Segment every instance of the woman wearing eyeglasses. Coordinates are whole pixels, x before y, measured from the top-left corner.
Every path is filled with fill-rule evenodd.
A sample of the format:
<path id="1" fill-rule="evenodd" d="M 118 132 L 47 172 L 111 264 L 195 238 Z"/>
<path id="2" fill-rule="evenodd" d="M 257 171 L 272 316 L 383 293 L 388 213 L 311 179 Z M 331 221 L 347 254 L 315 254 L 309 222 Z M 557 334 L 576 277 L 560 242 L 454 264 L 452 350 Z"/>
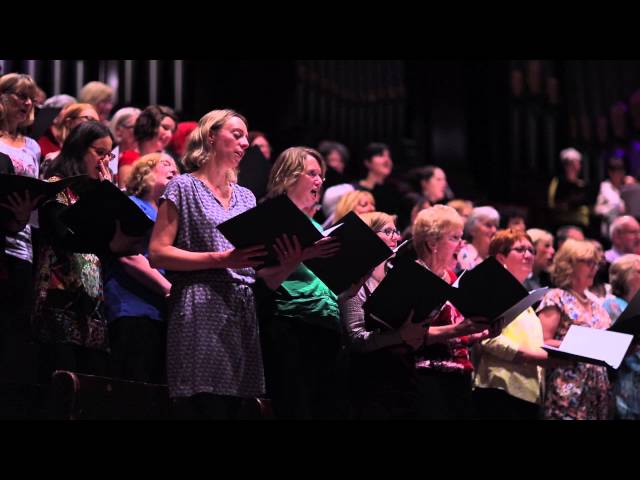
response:
<path id="1" fill-rule="evenodd" d="M 417 357 L 418 384 L 421 396 L 421 419 L 470 419 L 473 415 L 471 396 L 473 366 L 469 354 L 469 345 L 488 337 L 490 333 L 479 318 L 466 318 L 450 303 L 446 302 L 430 321 L 429 334 L 424 348 L 418 350 Z M 442 205 L 436 205 L 420 212 L 416 218 L 413 228 L 413 243 L 417 256 L 416 261 L 450 284 L 457 280 L 453 270 L 462 244 L 463 220 L 453 208 Z"/>
<path id="2" fill-rule="evenodd" d="M 265 375 L 268 395 L 273 401 L 273 407 L 276 417 L 284 419 L 311 419 L 344 418 L 346 414 L 346 390 L 340 358 L 342 351 L 342 327 L 337 296 L 303 264 L 298 263 L 293 271 L 260 309 L 261 333 L 265 363 Z M 282 152 L 273 165 L 268 184 L 268 196 L 273 197 L 285 194 L 303 212 L 314 205 L 323 182 L 326 169 L 324 159 L 317 151 L 306 147 L 293 147 Z M 324 238 L 298 255 L 301 261 L 334 254 L 339 247 L 331 238 Z M 309 219 L 320 231 L 320 225 Z"/>
<path id="3" fill-rule="evenodd" d="M 542 367 L 546 362 L 549 355 L 542 349 L 543 335 L 541 321 L 530 307 L 504 328 L 499 336 L 483 341 L 475 347 L 477 356 L 477 367 L 475 372 L 473 396 L 477 414 L 481 419 L 532 420 L 539 418 L 541 405 L 543 400 L 544 372 Z M 494 257 L 522 284 L 530 274 L 534 263 L 535 253 L 531 238 L 525 232 L 508 229 L 498 231 L 491 241 L 489 248 L 489 255 Z"/>
<path id="4" fill-rule="evenodd" d="M 2 243 L 4 249 L 6 268 L 8 276 L 7 281 L 2 283 L 2 295 L 0 309 L 2 328 L 0 335 L 0 355 L 5 355 L 5 352 L 25 350 L 22 346 L 29 341 L 29 314 L 33 293 L 33 267 L 32 222 L 27 220 L 35 203 L 25 195 L 18 200 L 23 206 L 24 214 Z M 34 103 L 37 87 L 30 75 L 11 73 L 0 77 L 0 152 L 10 157 L 13 173 L 22 176 L 37 178 L 39 171 L 40 148 L 34 139 L 22 135 L 21 129 L 32 124 L 34 119 Z M 17 360 L 0 359 L 0 363 L 9 363 L 12 370 L 17 370 Z"/>
<path id="5" fill-rule="evenodd" d="M 342 320 L 349 338 L 350 363 L 349 382 L 350 401 L 353 419 L 410 419 L 418 417 L 419 399 L 416 386 L 415 349 L 423 345 L 428 330 L 419 323 L 414 323 L 410 317 L 401 328 L 392 331 L 368 330 L 366 326 L 366 315 L 363 309 L 364 304 L 386 275 L 386 261 L 376 267 L 356 295 L 350 298 L 342 298 L 339 302 Z M 359 216 L 391 249 L 396 249 L 400 236 L 395 224 L 395 217 L 382 212 L 367 212 Z"/>
<path id="6" fill-rule="evenodd" d="M 574 324 L 591 328 L 607 329 L 611 322 L 606 310 L 584 293 L 592 284 L 597 271 L 600 256 L 594 244 L 588 241 L 579 241 L 569 239 L 561 246 L 554 259 L 551 271 L 552 281 L 557 287 L 546 294 L 539 306 L 537 312 L 542 324 L 545 344 L 556 347 L 560 345 L 570 326 Z M 606 367 L 582 363 L 576 363 L 569 366 L 547 369 L 546 390 L 544 405 L 544 417 L 548 419 L 563 419 L 594 420 L 611 418 L 612 411 L 610 388 Z"/>
<path id="7" fill-rule="evenodd" d="M 60 213 L 68 206 L 76 202 L 83 185 L 66 188 L 52 201 L 47 202 L 40 209 L 41 245 L 35 283 L 36 297 L 32 318 L 32 322 L 35 333 L 42 345 L 41 381 L 47 382 L 53 369 L 62 369 L 97 375 L 108 375 L 108 343 L 106 319 L 104 313 L 101 256 L 112 254 L 132 254 L 133 241 L 140 240 L 125 236 L 118 227 L 107 249 L 100 244 L 88 245 L 86 240 L 80 240 L 59 219 Z M 108 163 L 112 156 L 113 138 L 107 126 L 95 121 L 89 121 L 77 126 L 66 140 L 60 153 L 50 166 L 47 181 L 53 182 L 68 177 L 85 174 L 92 180 L 111 180 Z"/>

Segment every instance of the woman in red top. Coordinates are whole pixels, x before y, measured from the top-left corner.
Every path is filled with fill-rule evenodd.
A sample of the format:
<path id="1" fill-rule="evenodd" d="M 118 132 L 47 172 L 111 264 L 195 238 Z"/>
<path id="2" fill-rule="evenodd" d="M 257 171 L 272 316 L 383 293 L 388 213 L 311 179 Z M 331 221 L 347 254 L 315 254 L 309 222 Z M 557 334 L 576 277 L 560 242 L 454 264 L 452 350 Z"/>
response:
<path id="1" fill-rule="evenodd" d="M 468 346 L 489 336 L 489 332 L 485 328 L 477 319 L 464 318 L 448 301 L 442 307 L 430 323 L 427 345 L 417 353 L 418 383 L 421 393 L 422 410 L 421 416 L 428 419 L 469 419 L 473 414 L 471 398 L 473 365 L 470 360 Z M 421 211 L 416 218 L 413 228 L 413 243 L 417 256 L 416 261 L 450 284 L 457 280 L 453 270 L 461 247 L 464 221 L 452 207 L 437 205 Z"/>

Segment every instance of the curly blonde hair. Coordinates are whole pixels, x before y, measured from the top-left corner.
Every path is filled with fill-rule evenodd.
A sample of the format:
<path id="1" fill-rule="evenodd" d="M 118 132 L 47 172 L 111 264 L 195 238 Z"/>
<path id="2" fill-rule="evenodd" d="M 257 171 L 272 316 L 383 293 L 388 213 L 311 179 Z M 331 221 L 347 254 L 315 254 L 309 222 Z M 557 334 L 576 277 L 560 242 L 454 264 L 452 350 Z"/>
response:
<path id="1" fill-rule="evenodd" d="M 154 180 L 152 171 L 163 158 L 169 158 L 173 162 L 175 161 L 167 154 L 158 152 L 145 155 L 135 161 L 128 181 L 126 185 L 126 190 L 129 195 L 133 195 L 142 198 L 150 191 Z"/>
<path id="2" fill-rule="evenodd" d="M 435 205 L 419 212 L 412 228 L 413 242 L 414 247 L 419 258 L 424 258 L 425 254 L 429 252 L 427 242 L 437 242 L 445 233 L 455 228 L 463 229 L 464 221 L 455 209 L 451 207 L 443 205 Z"/>
<path id="3" fill-rule="evenodd" d="M 274 197 L 284 193 L 295 184 L 300 176 L 304 171 L 304 162 L 308 155 L 318 160 L 323 178 L 326 171 L 326 165 L 324 160 L 319 152 L 308 147 L 291 147 L 282 152 L 278 157 L 271 170 L 268 183 L 268 197 Z"/>
<path id="4" fill-rule="evenodd" d="M 360 191 L 356 190 L 356 191 L 349 192 L 342 196 L 338 202 L 335 209 L 334 218 L 338 220 L 351 211 L 353 211 L 363 197 L 369 199 L 375 209 L 375 200 L 373 196 L 370 192 L 366 191 Z"/>
<path id="5" fill-rule="evenodd" d="M 566 289 L 570 288 L 572 284 L 572 280 L 577 263 L 581 261 L 588 261 L 592 260 L 598 262 L 600 261 L 600 255 L 596 247 L 592 242 L 568 239 L 563 244 L 555 256 L 550 271 L 552 281 L 557 288 Z"/>
<path id="6" fill-rule="evenodd" d="M 213 110 L 203 116 L 198 123 L 198 125 L 191 133 L 188 137 L 184 155 L 182 162 L 185 166 L 187 172 L 192 172 L 201 168 L 209 159 L 213 152 L 212 146 L 209 140 L 209 135 L 217 133 L 225 124 L 231 118 L 236 117 L 243 121 L 248 129 L 248 124 L 246 118 L 233 110 L 227 109 L 222 110 Z M 231 182 L 235 182 L 237 178 L 237 173 L 233 170 L 227 171 L 227 179 Z"/>

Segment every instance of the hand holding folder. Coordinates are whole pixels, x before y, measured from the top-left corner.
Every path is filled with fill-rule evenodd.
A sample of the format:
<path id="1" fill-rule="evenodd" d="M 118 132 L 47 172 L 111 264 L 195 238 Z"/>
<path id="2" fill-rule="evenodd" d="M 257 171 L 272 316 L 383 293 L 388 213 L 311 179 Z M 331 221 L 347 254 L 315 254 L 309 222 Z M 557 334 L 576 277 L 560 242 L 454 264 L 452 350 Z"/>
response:
<path id="1" fill-rule="evenodd" d="M 312 259 L 303 263 L 334 292 L 338 295 L 348 290 L 365 276 L 369 274 L 375 267 L 391 256 L 393 252 L 378 236 L 370 227 L 353 212 L 349 212 L 339 222 L 338 226 L 330 231 L 329 236 L 339 240 L 339 248 L 335 255 Z"/>
<path id="2" fill-rule="evenodd" d="M 278 264 L 278 258 L 274 247 L 276 239 L 286 235 L 290 237 L 295 235 L 303 249 L 312 245 L 325 236 L 314 226 L 309 218 L 285 195 L 268 199 L 255 207 L 218 225 L 218 229 L 237 249 L 261 245 L 267 249 L 268 253 L 265 259 L 264 266 L 272 266 Z"/>
<path id="3" fill-rule="evenodd" d="M 10 201 L 9 198 L 15 198 L 16 193 L 24 199 L 27 191 L 31 201 L 35 201 L 35 208 L 39 208 L 46 201 L 54 197 L 65 188 L 84 182 L 88 179 L 87 175 L 80 175 L 66 178 L 53 182 L 49 182 L 30 177 L 15 175 L 0 174 L 0 205 L 6 206 Z"/>
<path id="4" fill-rule="evenodd" d="M 546 293 L 547 288 L 539 289 L 529 292 L 517 281 L 513 275 L 493 258 L 489 257 L 472 270 L 464 272 L 452 286 L 426 268 L 414 261 L 408 259 L 401 262 L 387 275 L 365 304 L 365 310 L 391 328 L 398 328 L 400 319 L 405 318 L 411 308 L 416 308 L 416 314 L 426 315 L 433 309 L 449 301 L 467 318 L 479 320 L 489 328 L 497 322 L 503 327 L 512 321 L 523 311 L 538 301 Z"/>
<path id="5" fill-rule="evenodd" d="M 64 210 L 60 216 L 61 221 L 79 238 L 86 238 L 87 244 L 99 245 L 101 249 L 114 251 L 109 246 L 112 242 L 119 229 L 122 235 L 127 237 L 140 238 L 147 236 L 155 223 L 124 193 L 116 186 L 107 180 L 99 181 L 93 180 L 80 193 L 80 197 L 78 201 Z M 129 240 L 115 240 L 120 245 Z"/>
<path id="6" fill-rule="evenodd" d="M 552 357 L 610 367 L 614 369 L 618 369 L 628 350 L 633 339 L 633 335 L 575 325 L 571 325 L 559 348 L 546 345 L 542 347 Z"/>

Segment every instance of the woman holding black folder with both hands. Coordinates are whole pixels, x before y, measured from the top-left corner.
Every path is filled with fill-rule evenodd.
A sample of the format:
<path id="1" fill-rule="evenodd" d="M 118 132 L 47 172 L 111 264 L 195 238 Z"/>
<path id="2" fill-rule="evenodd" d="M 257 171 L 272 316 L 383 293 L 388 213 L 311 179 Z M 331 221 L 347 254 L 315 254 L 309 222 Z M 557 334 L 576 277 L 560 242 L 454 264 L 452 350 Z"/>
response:
<path id="1" fill-rule="evenodd" d="M 511 420 L 534 420 L 539 418 L 543 399 L 544 377 L 544 367 L 548 362 L 548 353 L 541 348 L 543 343 L 543 334 L 541 321 L 530 307 L 504 328 L 499 336 L 485 340 L 476 346 L 479 361 L 475 372 L 473 396 L 477 412 L 480 418 L 488 420 L 496 419 Z M 499 230 L 492 239 L 489 248 L 489 255 L 495 257 L 522 284 L 532 272 L 535 255 L 532 239 L 525 232 L 513 230 Z"/>
<path id="2" fill-rule="evenodd" d="M 149 246 L 150 261 L 153 268 L 164 268 L 172 285 L 169 306 L 167 341 L 167 371 L 169 390 L 174 415 L 183 418 L 232 419 L 239 417 L 243 399 L 261 396 L 264 392 L 264 378 L 253 290 L 256 275 L 254 268 L 262 264 L 267 252 L 263 245 L 236 250 L 217 228 L 221 223 L 254 207 L 257 201 L 251 191 L 236 184 L 236 170 L 248 146 L 246 119 L 232 110 L 214 110 L 205 115 L 189 137 L 184 160 L 189 173 L 176 177 L 168 184 L 160 202 L 157 218 Z M 276 249 L 284 266 L 279 270 L 275 266 L 264 273 L 268 287 L 277 288 L 277 276 L 286 277 L 292 258 L 296 263 L 301 253 L 299 248 L 296 253 L 287 240 L 287 245 Z"/>
<path id="3" fill-rule="evenodd" d="M 342 328 L 336 295 L 303 264 L 298 264 L 293 272 L 274 293 L 270 305 L 265 303 L 260 313 L 261 331 L 264 352 L 267 387 L 276 417 L 284 419 L 310 419 L 343 418 L 347 416 L 345 373 L 342 362 Z M 292 147 L 281 153 L 272 169 L 268 185 L 269 198 L 284 194 L 302 211 L 314 204 L 323 182 L 326 169 L 322 156 L 315 150 L 305 147 Z M 325 238 L 299 256 L 302 261 L 316 257 L 331 256 L 339 247 L 332 238 Z M 354 285 L 345 295 L 350 296 L 357 291 Z M 309 219 L 320 231 L 320 225 Z"/>
<path id="4" fill-rule="evenodd" d="M 418 385 L 421 392 L 421 418 L 430 419 L 470 419 L 473 415 L 471 392 L 473 367 L 469 355 L 468 346 L 489 337 L 490 333 L 479 318 L 465 318 L 451 303 L 446 302 L 430 323 L 427 345 L 417 352 Z M 421 264 L 450 284 L 457 280 L 453 269 L 462 246 L 463 220 L 452 207 L 437 205 L 421 211 L 416 218 L 413 228 L 413 243 L 417 256 L 417 262 Z"/>
<path id="5" fill-rule="evenodd" d="M 350 298 L 341 298 L 339 302 L 342 320 L 350 340 L 350 361 L 349 383 L 352 414 L 355 419 L 410 419 L 418 417 L 419 399 L 416 385 L 415 350 L 423 345 L 428 331 L 423 323 L 413 323 L 411 316 L 400 329 L 389 331 L 367 331 L 363 305 L 386 275 L 386 261 L 376 267 L 357 294 Z M 392 249 L 396 248 L 400 236 L 396 226 L 394 217 L 382 212 L 361 213 L 360 218 Z"/>
<path id="6" fill-rule="evenodd" d="M 592 242 L 568 239 L 562 246 L 555 256 L 551 271 L 552 282 L 558 287 L 549 291 L 540 304 L 537 311 L 542 324 L 545 343 L 553 347 L 559 347 L 569 328 L 573 324 L 591 328 L 606 329 L 610 326 L 611 321 L 606 311 L 586 295 L 585 291 L 592 285 L 601 256 Z M 587 420 L 610 419 L 612 415 L 612 400 L 606 367 L 578 362 L 570 365 L 547 370 L 544 415 L 545 419 L 566 419 Z"/>
<path id="7" fill-rule="evenodd" d="M 42 380 L 46 382 L 54 369 L 61 369 L 96 375 L 108 375 L 108 342 L 106 318 L 104 313 L 101 256 L 113 254 L 133 254 L 140 239 L 124 235 L 118 226 L 108 245 L 101 244 L 99 238 L 81 238 L 67 228 L 59 217 L 60 213 L 78 200 L 85 186 L 67 188 L 57 195 L 56 200 L 45 203 L 39 210 L 42 243 L 38 258 L 36 280 L 36 298 L 32 318 L 35 334 L 43 345 Z M 88 121 L 74 128 L 65 142 L 59 155 L 50 166 L 47 181 L 52 182 L 73 176 L 86 174 L 92 180 L 112 180 L 108 164 L 112 156 L 113 136 L 107 127 L 96 121 Z"/>

